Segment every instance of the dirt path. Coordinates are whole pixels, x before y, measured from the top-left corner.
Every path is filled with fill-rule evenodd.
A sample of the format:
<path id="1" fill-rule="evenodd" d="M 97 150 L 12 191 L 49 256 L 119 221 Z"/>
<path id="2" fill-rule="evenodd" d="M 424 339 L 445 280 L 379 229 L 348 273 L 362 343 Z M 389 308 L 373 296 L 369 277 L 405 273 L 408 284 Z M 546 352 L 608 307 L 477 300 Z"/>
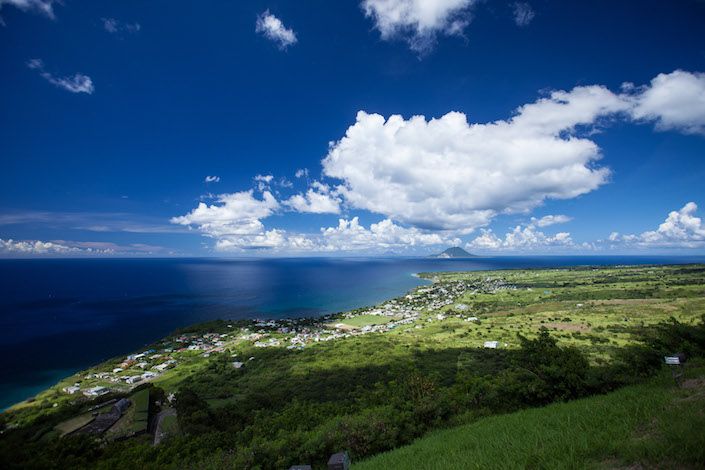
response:
<path id="1" fill-rule="evenodd" d="M 162 423 L 164 418 L 168 416 L 176 416 L 176 410 L 173 408 L 169 408 L 162 411 L 158 414 L 157 419 L 157 423 L 155 428 L 154 439 L 154 446 L 158 445 L 163 439 L 166 436 L 162 430 Z"/>

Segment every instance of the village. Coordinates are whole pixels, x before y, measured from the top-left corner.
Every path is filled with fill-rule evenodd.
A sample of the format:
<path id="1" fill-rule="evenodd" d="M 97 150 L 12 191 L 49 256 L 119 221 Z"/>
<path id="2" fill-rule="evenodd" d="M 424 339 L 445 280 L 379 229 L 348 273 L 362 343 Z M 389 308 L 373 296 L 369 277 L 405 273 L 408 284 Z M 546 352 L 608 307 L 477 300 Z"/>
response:
<path id="1" fill-rule="evenodd" d="M 462 294 L 493 294 L 502 290 L 516 288 L 501 279 L 489 277 L 471 282 L 465 281 L 441 281 L 433 279 L 433 283 L 416 288 L 404 296 L 387 301 L 379 305 L 344 313 L 327 315 L 314 320 L 307 318 L 256 320 L 244 322 L 224 323 L 225 330 L 199 333 L 186 333 L 168 337 L 145 350 L 114 361 L 106 362 L 82 376 L 73 376 L 61 389 L 66 395 L 82 395 L 89 398 L 95 398 L 112 392 L 125 393 L 146 382 L 160 382 L 179 372 L 180 366 L 206 360 L 210 357 L 221 354 L 229 354 L 234 369 L 246 368 L 246 363 L 255 359 L 255 355 L 240 357 L 239 351 L 248 345 L 257 348 L 283 348 L 294 351 L 303 349 L 317 343 L 353 337 L 373 333 L 388 333 L 402 326 L 408 329 L 423 328 L 425 324 L 444 321 L 451 316 L 469 322 L 480 320 L 465 303 L 455 303 Z M 486 341 L 483 347 L 496 348 L 498 343 L 494 341 Z"/>
<path id="2" fill-rule="evenodd" d="M 278 348 L 294 353 L 317 344 L 376 333 L 409 332 L 422 330 L 432 324 L 442 324 L 449 320 L 479 323 L 480 319 L 470 306 L 457 300 L 480 294 L 495 294 L 515 287 L 499 278 L 478 278 L 471 280 L 441 280 L 431 276 L 430 283 L 416 288 L 405 295 L 374 306 L 315 318 L 268 319 L 237 321 L 218 321 L 203 325 L 196 325 L 161 340 L 140 351 L 108 361 L 67 378 L 32 401 L 56 408 L 60 405 L 78 406 L 84 411 L 57 425 L 55 430 L 60 436 L 87 434 L 110 440 L 121 439 L 150 432 L 156 445 L 171 434 L 179 434 L 175 411 L 173 406 L 178 383 L 185 377 L 208 365 L 211 359 L 226 359 L 235 371 L 246 371 L 250 362 L 257 359 L 259 349 Z M 167 393 L 157 403 L 158 412 L 150 409 L 149 383 L 157 385 Z M 478 342 L 477 347 L 498 348 L 500 341 Z"/>

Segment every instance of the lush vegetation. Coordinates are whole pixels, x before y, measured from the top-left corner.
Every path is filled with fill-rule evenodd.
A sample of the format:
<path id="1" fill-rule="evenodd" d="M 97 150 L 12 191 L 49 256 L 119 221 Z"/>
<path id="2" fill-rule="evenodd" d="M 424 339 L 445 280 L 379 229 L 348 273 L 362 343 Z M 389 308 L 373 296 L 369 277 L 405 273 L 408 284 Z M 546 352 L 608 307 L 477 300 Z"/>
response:
<path id="1" fill-rule="evenodd" d="M 700 361 L 689 372 L 682 388 L 676 388 L 668 370 L 643 385 L 630 386 L 609 394 L 481 419 L 471 424 L 435 432 L 411 445 L 385 453 L 353 466 L 356 470 L 406 468 L 454 470 L 478 468 L 661 468 L 705 468 L 705 386 L 705 362 Z"/>
<path id="2" fill-rule="evenodd" d="M 148 386 L 152 413 L 157 412 L 168 394 L 174 393 L 180 433 L 154 448 L 148 434 L 125 440 L 104 441 L 71 435 L 61 438 L 47 431 L 84 411 L 87 405 L 53 390 L 1 416 L 8 427 L 0 439 L 0 463 L 3 467 L 120 468 L 137 465 L 146 467 L 283 468 L 299 463 L 310 463 L 320 469 L 331 453 L 348 449 L 354 461 L 402 446 L 438 428 L 482 422 L 489 416 L 592 396 L 648 380 L 662 369 L 663 355 L 678 351 L 695 358 L 705 355 L 705 266 L 693 266 L 560 269 L 431 274 L 436 291 L 422 286 L 415 295 L 396 299 L 407 309 L 418 309 L 411 322 L 388 330 L 318 342 L 301 349 L 258 347 L 245 338 L 232 343 L 222 354 L 191 354 Z M 365 310 L 325 320 L 325 325 L 343 322 L 355 327 L 383 322 Z M 178 332 L 195 335 L 231 332 L 236 325 L 218 321 Z M 500 349 L 482 349 L 487 340 L 499 341 Z M 234 355 L 246 364 L 240 368 L 232 367 Z M 459 292 L 443 303 L 445 292 Z M 285 340 L 284 335 L 273 331 L 270 337 Z"/>

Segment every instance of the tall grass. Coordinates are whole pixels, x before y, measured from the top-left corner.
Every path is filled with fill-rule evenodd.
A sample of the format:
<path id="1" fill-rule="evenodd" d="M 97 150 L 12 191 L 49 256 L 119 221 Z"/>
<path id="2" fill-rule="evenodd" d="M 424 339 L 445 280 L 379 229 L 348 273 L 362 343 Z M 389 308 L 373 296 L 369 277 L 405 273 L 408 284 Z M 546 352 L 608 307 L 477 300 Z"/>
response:
<path id="1" fill-rule="evenodd" d="M 618 468 L 635 464 L 664 468 L 705 468 L 705 379 L 692 388 L 678 389 L 669 381 L 670 376 L 662 375 L 651 383 L 625 388 L 606 395 L 481 419 L 471 424 L 432 433 L 408 446 L 379 455 L 355 465 L 355 470 L 378 469 L 410 469 L 535 468 L 547 469 Z"/>

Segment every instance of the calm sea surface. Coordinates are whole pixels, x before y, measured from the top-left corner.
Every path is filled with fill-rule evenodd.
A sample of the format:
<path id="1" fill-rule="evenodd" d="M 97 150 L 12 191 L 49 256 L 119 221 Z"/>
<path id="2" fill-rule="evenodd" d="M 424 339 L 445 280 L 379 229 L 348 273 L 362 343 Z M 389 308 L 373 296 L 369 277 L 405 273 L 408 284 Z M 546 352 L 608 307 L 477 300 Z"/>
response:
<path id="1" fill-rule="evenodd" d="M 338 259 L 326 258 L 237 260 L 207 259 L 126 259 L 0 260 L 0 409 L 29 397 L 66 376 L 110 357 L 130 352 L 167 334 L 179 327 L 212 319 L 276 318 L 314 316 L 373 304 L 401 294 L 423 282 L 412 274 L 424 271 L 472 270 L 583 265 L 654 264 L 705 262 L 705 257 L 614 257 L 506 257 L 447 260 L 412 258 Z"/>

